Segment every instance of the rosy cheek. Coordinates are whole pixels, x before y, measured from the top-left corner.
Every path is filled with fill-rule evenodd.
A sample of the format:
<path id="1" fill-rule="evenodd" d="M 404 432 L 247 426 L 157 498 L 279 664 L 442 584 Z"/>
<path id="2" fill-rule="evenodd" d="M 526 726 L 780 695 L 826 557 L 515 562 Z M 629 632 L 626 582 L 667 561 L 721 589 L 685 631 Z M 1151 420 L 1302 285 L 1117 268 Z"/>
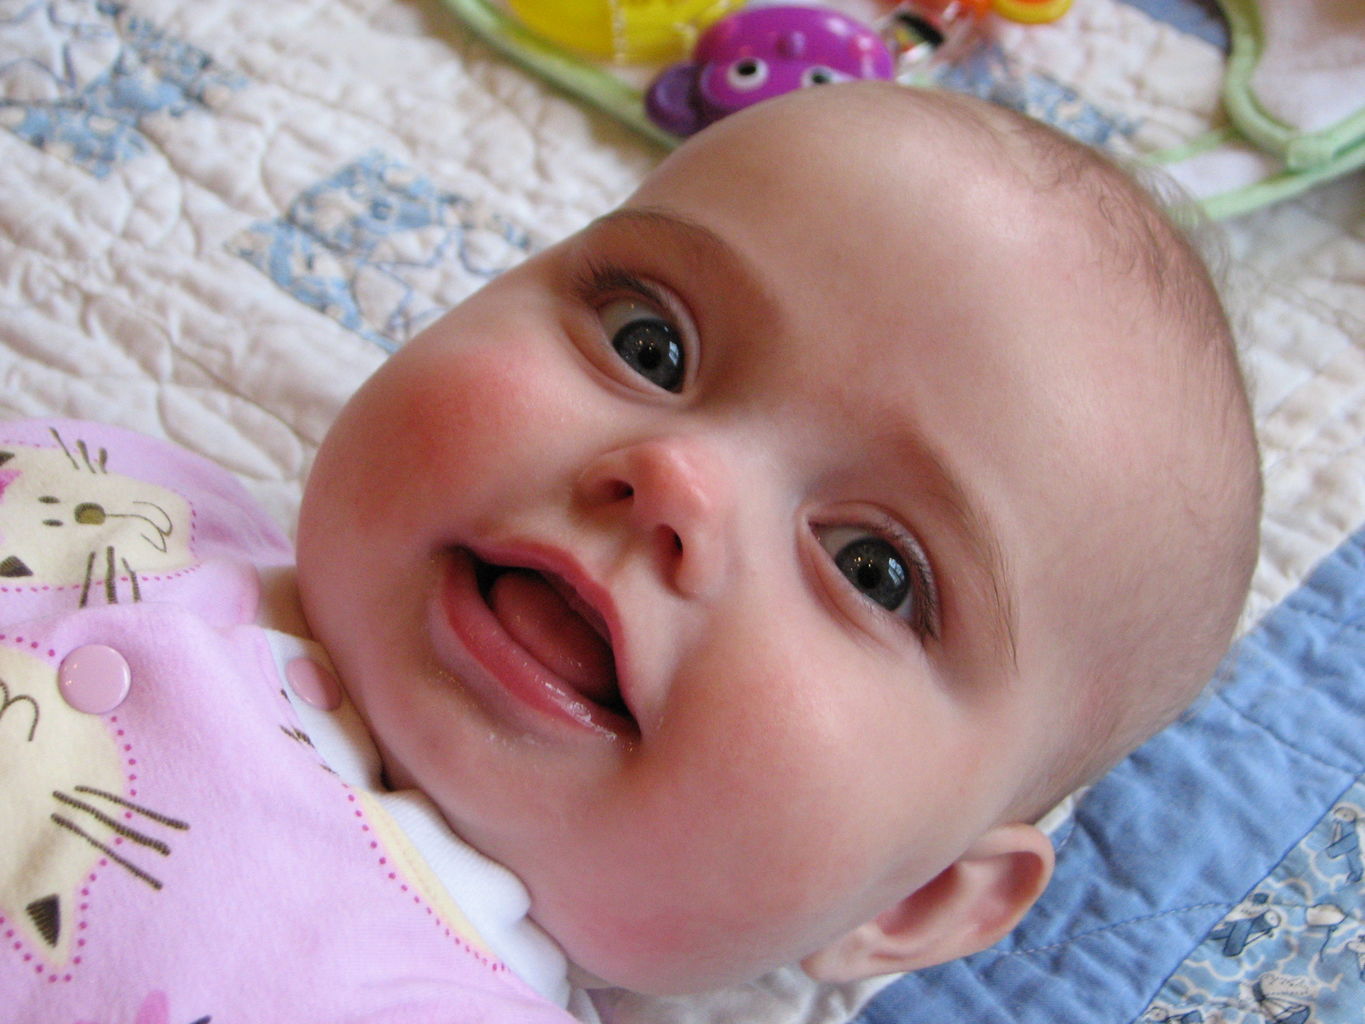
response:
<path id="1" fill-rule="evenodd" d="M 468 439 L 499 432 L 516 418 L 517 379 L 510 360 L 488 351 L 431 349 L 408 361 L 402 372 L 389 381 L 384 399 L 385 413 L 398 428 L 388 432 L 401 434 L 413 457 L 437 459 L 450 447 L 465 447 Z"/>

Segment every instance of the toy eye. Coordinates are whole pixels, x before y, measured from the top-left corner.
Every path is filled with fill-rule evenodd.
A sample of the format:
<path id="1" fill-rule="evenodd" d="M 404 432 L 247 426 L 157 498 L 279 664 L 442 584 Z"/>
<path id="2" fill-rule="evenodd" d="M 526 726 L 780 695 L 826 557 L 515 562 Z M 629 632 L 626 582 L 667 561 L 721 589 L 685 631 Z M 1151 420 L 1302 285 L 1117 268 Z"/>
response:
<path id="1" fill-rule="evenodd" d="M 739 91 L 751 91 L 759 88 L 768 80 L 768 66 L 762 59 L 748 57 L 737 61 L 728 68 L 727 75 L 727 82 L 733 88 Z"/>
<path id="2" fill-rule="evenodd" d="M 830 84 L 835 81 L 836 75 L 830 68 L 822 66 L 813 66 L 805 70 L 802 76 L 802 87 Z"/>

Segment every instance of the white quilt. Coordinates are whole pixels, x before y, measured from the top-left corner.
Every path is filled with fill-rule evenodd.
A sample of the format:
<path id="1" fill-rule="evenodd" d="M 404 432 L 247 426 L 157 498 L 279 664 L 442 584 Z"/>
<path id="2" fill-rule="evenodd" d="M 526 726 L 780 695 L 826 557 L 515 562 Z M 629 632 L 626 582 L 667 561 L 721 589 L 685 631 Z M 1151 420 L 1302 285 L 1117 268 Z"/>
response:
<path id="1" fill-rule="evenodd" d="M 311 456 L 339 405 L 389 350 L 495 273 L 615 205 L 661 154 L 627 128 L 568 99 L 484 47 L 437 0 L 0 0 L 0 332 L 0 415 L 69 416 L 105 421 L 167 438 L 228 465 L 283 524 L 292 524 Z M 1243 326 L 1268 483 L 1264 552 L 1247 621 L 1252 623 L 1294 589 L 1317 562 L 1365 523 L 1365 177 L 1358 173 L 1228 223 L 1231 289 Z M 1064 20 L 1019 42 L 1021 59 L 1056 62 L 1058 75 L 1094 84 L 1158 136 L 1216 107 L 1216 50 L 1120 0 L 1077 0 Z M 784 973 L 765 984 L 717 998 L 643 1006 L 625 999 L 606 1008 L 611 1021 L 845 1021 L 867 989 L 819 991 Z"/>

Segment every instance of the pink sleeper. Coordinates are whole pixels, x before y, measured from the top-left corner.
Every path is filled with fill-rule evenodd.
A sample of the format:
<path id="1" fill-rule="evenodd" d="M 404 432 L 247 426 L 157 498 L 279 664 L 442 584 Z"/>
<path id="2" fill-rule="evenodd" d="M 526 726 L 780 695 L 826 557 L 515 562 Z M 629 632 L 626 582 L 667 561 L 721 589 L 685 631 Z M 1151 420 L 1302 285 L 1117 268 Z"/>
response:
<path id="1" fill-rule="evenodd" d="M 0 426 L 0 1002 L 6 1022 L 181 1024 L 205 1021 L 466 1021 L 567 1022 L 562 957 L 525 919 L 525 894 L 515 880 L 459 842 L 421 794 L 385 792 L 373 748 L 317 645 L 257 626 L 262 571 L 292 563 L 288 540 L 225 471 L 161 442 L 93 425 L 64 422 Z M 532 987 L 493 950 L 527 948 L 485 938 L 471 925 L 501 916 L 533 936 L 520 973 L 548 979 Z M 492 881 L 472 897 L 477 914 L 455 902 L 449 880 L 470 875 Z"/>

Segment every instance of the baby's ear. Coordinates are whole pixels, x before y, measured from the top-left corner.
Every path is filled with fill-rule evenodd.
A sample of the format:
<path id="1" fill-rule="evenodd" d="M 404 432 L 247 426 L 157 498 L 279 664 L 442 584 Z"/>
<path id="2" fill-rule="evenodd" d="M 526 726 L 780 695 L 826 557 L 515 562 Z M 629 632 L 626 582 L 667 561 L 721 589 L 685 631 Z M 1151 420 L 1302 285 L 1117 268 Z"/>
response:
<path id="1" fill-rule="evenodd" d="M 964 855 L 919 890 L 913 892 L 891 908 L 801 961 L 801 966 L 815 981 L 844 982 L 881 974 L 910 971 L 966 956 L 995 944 L 1010 931 L 1041 894 L 1051 876 L 1055 856 L 1050 840 L 1033 825 L 1013 824 L 995 827 L 979 839 Z"/>

